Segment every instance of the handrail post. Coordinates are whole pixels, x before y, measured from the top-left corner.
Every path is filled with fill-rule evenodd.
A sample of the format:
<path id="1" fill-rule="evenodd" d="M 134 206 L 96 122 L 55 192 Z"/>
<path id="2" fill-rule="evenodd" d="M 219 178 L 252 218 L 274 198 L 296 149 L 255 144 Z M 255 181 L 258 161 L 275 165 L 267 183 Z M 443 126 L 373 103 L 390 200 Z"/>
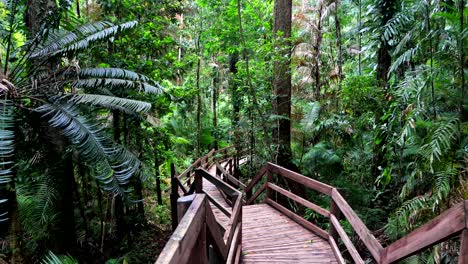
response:
<path id="1" fill-rule="evenodd" d="M 341 216 L 341 212 L 338 206 L 331 196 L 330 214 L 330 215 L 334 215 L 337 220 L 340 220 Z M 331 219 L 330 222 L 329 234 L 337 243 L 338 235 L 337 231 L 335 228 L 331 223 Z"/>
<path id="2" fill-rule="evenodd" d="M 198 193 L 202 193 L 203 185 L 203 181 L 201 173 L 200 175 L 196 170 L 195 172 L 195 179 L 193 184 L 195 185 L 195 192 Z"/>
<path id="3" fill-rule="evenodd" d="M 272 199 L 273 201 L 272 197 L 273 199 L 272 195 L 272 191 L 270 187 L 268 187 L 268 183 L 273 183 L 273 175 L 269 170 L 265 173 L 267 174 L 266 181 L 267 182 L 266 189 L 266 198 Z"/>
<path id="4" fill-rule="evenodd" d="M 175 231 L 178 225 L 177 204 L 177 199 L 179 198 L 177 181 L 175 173 L 175 167 L 173 163 L 171 163 L 171 192 L 170 196 L 171 210 L 171 217 L 172 231 Z"/>
<path id="5" fill-rule="evenodd" d="M 193 195 L 189 195 L 181 197 L 178 199 L 177 200 L 177 208 L 178 222 L 180 223 L 181 220 L 192 203 L 195 197 L 195 194 L 191 194 Z"/>
<path id="6" fill-rule="evenodd" d="M 463 264 L 468 263 L 468 228 L 465 228 L 462 232 L 461 237 L 459 258 L 458 260 L 458 264 Z M 466 214 L 466 212 L 464 213 Z M 464 216 L 466 217 L 468 216 Z"/>

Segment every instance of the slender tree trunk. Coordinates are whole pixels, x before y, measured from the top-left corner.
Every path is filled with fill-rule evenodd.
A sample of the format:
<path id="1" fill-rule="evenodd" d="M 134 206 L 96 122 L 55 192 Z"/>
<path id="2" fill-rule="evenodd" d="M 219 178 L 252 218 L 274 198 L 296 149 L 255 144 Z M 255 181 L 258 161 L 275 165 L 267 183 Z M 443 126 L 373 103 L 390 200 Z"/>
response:
<path id="1" fill-rule="evenodd" d="M 377 66 L 377 73 L 376 75 L 378 83 L 383 93 L 387 90 L 389 74 L 389 70 L 391 65 L 390 45 L 380 37 L 381 41 L 380 46 L 378 50 L 377 59 L 378 59 Z M 383 146 L 385 146 L 387 142 L 387 136 L 383 131 L 382 134 L 377 135 L 380 139 L 379 143 L 374 145 L 374 149 L 373 162 L 371 170 L 373 176 L 377 178 L 380 174 L 381 168 L 386 168 L 386 162 L 384 158 L 384 151 Z M 395 8 L 396 0 L 382 0 L 380 8 L 380 14 L 382 18 L 381 23 L 381 27 L 384 27 L 387 23 L 393 16 L 396 11 Z M 375 112 L 375 120 L 379 123 L 383 113 L 379 112 Z M 383 102 L 384 104 L 387 102 Z"/>
<path id="2" fill-rule="evenodd" d="M 219 77 L 219 71 L 218 67 L 213 67 L 213 71 L 212 92 L 212 103 L 213 121 L 212 119 L 213 125 L 213 133 L 212 133 L 214 140 L 213 144 L 214 149 L 218 150 L 218 143 L 217 116 L 217 110 L 218 90 L 218 83 L 220 82 Z"/>
<path id="3" fill-rule="evenodd" d="M 337 55 L 337 66 L 338 72 L 337 70 L 338 76 L 338 89 L 341 90 L 342 78 L 343 77 L 342 68 L 343 61 L 342 56 L 342 47 L 341 32 L 341 28 L 339 16 L 339 7 L 341 3 L 341 0 L 336 0 L 335 3 L 335 27 L 336 35 Z"/>
<path id="4" fill-rule="evenodd" d="M 358 38 L 358 47 L 359 51 L 358 56 L 358 71 L 359 75 L 362 75 L 362 56 L 361 52 L 362 48 L 362 35 L 361 31 L 362 27 L 362 0 L 359 0 L 358 3 L 358 31 L 359 29 Z"/>
<path id="5" fill-rule="evenodd" d="M 435 120 L 437 116 L 436 111 L 436 107 L 434 85 L 433 64 L 433 42 L 431 34 L 432 34 L 431 22 L 430 13 L 430 0 L 426 0 L 425 6 L 426 12 L 427 35 L 429 39 L 429 48 L 428 50 L 430 62 L 430 72 L 429 74 L 431 91 L 432 103 L 433 117 Z"/>
<path id="6" fill-rule="evenodd" d="M 239 57 L 238 52 L 234 51 L 230 56 L 229 61 L 229 73 L 230 71 L 229 84 L 231 93 L 232 109 L 232 128 L 234 136 L 234 145 L 237 152 L 240 152 L 242 148 L 241 145 L 241 138 L 239 125 L 240 117 L 240 110 L 242 102 L 240 93 L 238 90 L 238 84 L 236 79 L 237 71 L 238 73 L 237 64 Z"/>
<path id="7" fill-rule="evenodd" d="M 123 241 L 127 230 L 126 225 L 124 218 L 124 204 L 123 199 L 121 195 L 117 195 L 115 198 L 114 209 L 114 214 L 116 225 L 116 235 L 118 241 Z M 116 110 L 112 111 L 113 117 L 114 140 L 116 143 L 120 144 L 122 143 L 121 136 L 121 113 Z"/>
<path id="8" fill-rule="evenodd" d="M 18 207 L 18 203 L 16 198 L 16 194 L 14 180 L 10 184 L 11 191 L 8 191 L 9 196 L 9 215 L 10 219 L 8 231 L 8 237 L 9 235 L 8 241 L 10 245 L 11 254 L 9 259 L 11 264 L 19 264 L 24 263 L 23 254 L 23 241 L 22 243 L 23 234 L 22 227 L 20 221 Z"/>
<path id="9" fill-rule="evenodd" d="M 460 82 L 461 95 L 459 109 L 459 111 L 462 117 L 465 116 L 462 120 L 466 121 L 468 118 L 467 119 L 468 114 L 468 110 L 465 110 L 464 103 L 465 105 L 465 97 L 466 93 L 465 88 L 465 76 L 464 72 L 465 66 L 464 42 L 464 38 L 462 38 L 462 37 L 464 30 L 464 21 L 465 19 L 464 14 L 465 2 L 464 0 L 460 0 L 459 6 L 460 26 L 459 40 L 460 52 L 460 66 L 461 84 Z"/>
<path id="10" fill-rule="evenodd" d="M 202 101 L 200 83 L 200 82 L 201 61 L 200 56 L 197 61 L 196 79 L 197 97 L 197 114 L 196 118 L 197 124 L 197 130 L 196 149 L 197 157 L 201 156 L 201 129 L 202 124 L 201 123 L 202 105 Z"/>
<path id="11" fill-rule="evenodd" d="M 323 36 L 322 29 L 322 21 L 321 19 L 323 11 L 323 3 L 321 0 L 318 7 L 317 8 L 317 21 L 316 38 L 314 47 L 315 63 L 314 68 L 315 92 L 315 97 L 317 100 L 320 96 L 321 88 L 320 64 L 320 60 L 321 62 L 320 56 L 321 52 L 322 36 Z"/>

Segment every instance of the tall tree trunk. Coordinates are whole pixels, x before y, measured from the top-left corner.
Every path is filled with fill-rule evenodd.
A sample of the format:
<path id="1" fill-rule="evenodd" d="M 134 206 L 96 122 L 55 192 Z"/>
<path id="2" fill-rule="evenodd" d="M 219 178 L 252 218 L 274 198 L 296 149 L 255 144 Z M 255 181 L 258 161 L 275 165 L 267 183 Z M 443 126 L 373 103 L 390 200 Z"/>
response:
<path id="1" fill-rule="evenodd" d="M 230 74 L 229 79 L 229 87 L 231 92 L 232 110 L 232 129 L 234 136 L 234 144 L 237 154 L 242 150 L 241 141 L 240 129 L 239 125 L 240 117 L 240 110 L 242 102 L 241 96 L 238 90 L 238 83 L 236 78 L 237 72 L 238 74 L 237 64 L 239 60 L 239 55 L 237 51 L 234 51 L 229 58 L 229 70 Z"/>
<path id="2" fill-rule="evenodd" d="M 468 109 L 465 108 L 465 93 L 466 95 L 465 86 L 465 76 L 464 72 L 465 66 L 464 42 L 464 38 L 462 38 L 462 35 L 464 31 L 464 21 L 465 19 L 464 14 L 464 10 L 465 4 L 464 0 L 460 0 L 459 6 L 460 26 L 459 38 L 460 54 L 460 69 L 461 81 L 460 85 L 461 93 L 460 103 L 459 107 L 459 111 L 462 117 L 465 117 L 461 119 L 466 122 L 468 114 Z"/>
<path id="3" fill-rule="evenodd" d="M 316 37 L 314 47 L 315 62 L 313 74 L 314 74 L 315 86 L 315 97 L 317 101 L 320 97 L 321 87 L 320 64 L 320 56 L 321 52 L 322 36 L 323 36 L 322 29 L 322 18 L 321 20 L 323 9 L 323 1 L 319 1 L 319 5 L 317 8 L 317 20 Z"/>
<path id="4" fill-rule="evenodd" d="M 291 74 L 291 69 L 290 65 L 291 55 L 291 44 L 289 39 L 291 36 L 292 12 L 292 0 L 276 0 L 274 7 L 274 26 L 273 30 L 275 39 L 275 49 L 279 50 L 278 59 L 274 61 L 273 75 L 273 86 L 275 98 L 273 104 L 274 113 L 277 117 L 277 127 L 275 128 L 274 139 L 277 146 L 276 157 L 276 161 L 279 165 L 290 167 L 292 158 L 291 149 Z"/>
<path id="5" fill-rule="evenodd" d="M 377 59 L 378 59 L 376 76 L 379 86 L 382 90 L 382 93 L 385 93 L 388 85 L 389 71 L 391 64 L 391 59 L 390 51 L 391 47 L 388 42 L 383 40 L 383 37 L 380 37 L 381 41 L 379 49 L 378 48 Z M 387 135 L 383 132 L 379 132 L 380 134 L 376 136 L 380 139 L 378 143 L 374 145 L 373 153 L 373 162 L 371 170 L 373 176 L 377 178 L 380 174 L 381 169 L 386 167 L 386 162 L 384 158 L 384 152 L 383 148 L 387 142 Z M 381 27 L 383 28 L 387 23 L 394 15 L 396 11 L 395 7 L 396 3 L 396 0 L 380 0 L 379 4 L 379 8 L 381 17 Z M 381 112 L 375 112 L 375 118 L 376 122 L 380 122 L 381 116 L 384 114 Z M 387 102 L 383 102 L 384 104 Z"/>
<path id="6" fill-rule="evenodd" d="M 362 46 L 362 35 L 361 31 L 362 27 L 362 0 L 359 0 L 358 3 L 358 45 L 358 51 L 359 49 L 358 58 L 358 71 L 359 75 L 362 75 L 362 52 L 361 54 Z"/>
<path id="7" fill-rule="evenodd" d="M 218 86 L 220 81 L 219 76 L 220 72 L 218 67 L 216 65 L 213 69 L 212 90 L 212 105 L 213 121 L 212 119 L 213 126 L 213 130 L 212 135 L 214 139 L 213 146 L 213 148 L 217 150 L 218 148 L 218 143 L 217 116 L 217 110 L 218 90 Z"/>
<path id="8" fill-rule="evenodd" d="M 342 47 L 341 32 L 341 28 L 339 16 L 339 7 L 341 3 L 341 0 L 336 0 L 335 3 L 335 11 L 334 9 L 335 17 L 335 27 L 336 35 L 337 55 L 337 63 L 338 83 L 338 89 L 341 90 L 342 78 L 343 77 L 342 68 L 343 61 L 342 56 Z"/>
<path id="9" fill-rule="evenodd" d="M 201 129 L 202 124 L 201 123 L 202 105 L 202 101 L 200 83 L 200 82 L 201 60 L 199 56 L 197 62 L 196 79 L 197 99 L 197 113 L 196 117 L 197 127 L 196 150 L 197 157 L 201 156 Z"/>

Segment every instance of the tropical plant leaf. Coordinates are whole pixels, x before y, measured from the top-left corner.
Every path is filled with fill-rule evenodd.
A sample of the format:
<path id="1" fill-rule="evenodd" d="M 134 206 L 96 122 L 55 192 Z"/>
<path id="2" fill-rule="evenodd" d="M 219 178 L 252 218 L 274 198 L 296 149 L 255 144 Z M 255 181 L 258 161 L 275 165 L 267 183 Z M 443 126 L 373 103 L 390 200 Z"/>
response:
<path id="1" fill-rule="evenodd" d="M 11 102 L 7 100 L 0 100 L 0 167 L 0 186 L 2 187 L 10 183 L 13 179 L 13 172 L 12 172 L 14 148 L 14 133 L 13 129 L 14 123 L 14 110 L 13 106 Z M 0 222 L 8 220 L 8 213 L 0 210 Z M 8 202 L 8 199 L 0 199 L 0 205 Z"/>
<path id="2" fill-rule="evenodd" d="M 52 56 L 63 55 L 86 49 L 90 45 L 95 42 L 108 39 L 114 36 L 120 32 L 135 27 L 137 24 L 136 20 L 117 25 L 111 23 L 106 21 L 100 21 L 94 23 L 81 26 L 72 32 L 57 31 L 52 31 L 50 34 L 48 43 L 38 49 L 30 55 L 30 58 L 47 58 Z"/>
<path id="3" fill-rule="evenodd" d="M 104 132 L 102 126 L 92 123 L 79 112 L 75 105 L 69 103 L 61 104 L 57 102 L 53 104 L 46 104 L 36 109 L 40 113 L 47 118 L 50 125 L 57 128 L 62 129 L 63 133 L 78 150 L 85 163 L 89 164 L 91 172 L 101 183 L 105 190 L 112 191 L 120 194 L 124 194 L 123 186 L 127 185 L 131 177 L 139 173 L 141 164 L 137 157 L 121 146 L 110 140 Z"/>
<path id="4" fill-rule="evenodd" d="M 75 259 L 72 257 L 68 255 L 61 255 L 59 256 L 54 254 L 53 252 L 49 251 L 47 255 L 45 257 L 41 262 L 41 264 L 79 264 L 79 262 Z"/>
<path id="5" fill-rule="evenodd" d="M 163 87 L 156 83 L 152 84 L 137 81 L 121 79 L 101 78 L 95 78 L 91 79 L 85 79 L 73 81 L 71 85 L 75 88 L 94 89 L 101 87 L 105 87 L 110 89 L 110 90 L 119 88 L 134 89 L 138 90 L 140 92 L 159 94 L 163 92 Z"/>
<path id="6" fill-rule="evenodd" d="M 93 94 L 67 94 L 61 98 L 68 100 L 68 102 L 76 104 L 87 104 L 93 106 L 101 106 L 109 109 L 118 110 L 129 113 L 145 113 L 149 111 L 151 107 L 151 104 L 146 102 L 112 96 Z"/>

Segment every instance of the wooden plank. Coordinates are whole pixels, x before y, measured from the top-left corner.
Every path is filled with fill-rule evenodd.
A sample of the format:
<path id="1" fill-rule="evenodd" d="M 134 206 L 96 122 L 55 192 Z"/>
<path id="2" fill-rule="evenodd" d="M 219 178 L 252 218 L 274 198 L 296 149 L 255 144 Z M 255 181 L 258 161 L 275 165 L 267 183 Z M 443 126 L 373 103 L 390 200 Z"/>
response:
<path id="1" fill-rule="evenodd" d="M 341 238 L 347 249 L 356 264 L 357 263 L 364 264 L 364 262 L 356 249 L 346 233 L 335 216 L 334 215 L 330 215 L 330 221 Z"/>
<path id="2" fill-rule="evenodd" d="M 381 245 L 362 221 L 352 209 L 349 205 L 337 190 L 333 187 L 332 194 L 332 198 L 343 214 L 349 222 L 369 251 L 377 262 L 380 263 L 383 250 L 383 248 Z"/>
<path id="3" fill-rule="evenodd" d="M 459 255 L 458 264 L 464 264 L 468 263 L 468 230 L 466 227 L 462 232 L 460 239 L 461 239 L 460 247 L 460 251 Z M 468 221 L 468 216 L 466 218 L 467 220 L 465 221 Z"/>
<path id="4" fill-rule="evenodd" d="M 334 200 L 332 198 L 331 203 L 330 210 L 330 214 L 334 215 L 339 221 L 341 218 L 341 212 L 338 206 Z M 329 232 L 329 234 L 336 242 L 338 238 L 338 234 L 333 225 L 330 225 Z"/>
<path id="5" fill-rule="evenodd" d="M 210 173 L 203 169 L 196 169 L 196 174 L 199 174 L 204 178 L 220 189 L 224 192 L 231 197 L 235 195 L 240 194 L 240 192 L 230 186 L 216 177 L 210 174 Z"/>
<path id="6" fill-rule="evenodd" d="M 226 245 L 224 244 L 224 240 L 222 239 L 224 231 L 221 228 L 218 224 L 214 215 L 212 211 L 208 206 L 205 213 L 206 215 L 206 224 L 211 235 L 212 236 L 217 248 L 222 255 L 223 259 L 223 261 L 225 261 L 227 257 L 228 249 Z M 206 205 L 209 206 L 209 204 Z"/>
<path id="7" fill-rule="evenodd" d="M 268 182 L 265 182 L 249 199 L 245 204 L 248 205 L 252 204 L 259 195 L 266 189 L 267 183 Z"/>
<path id="8" fill-rule="evenodd" d="M 228 208 L 225 207 L 221 204 L 218 201 L 205 191 L 204 192 L 204 193 L 207 197 L 209 201 L 215 205 L 216 207 L 217 208 L 222 212 L 228 217 L 232 216 L 231 215 L 231 212 L 229 212 Z"/>
<path id="9" fill-rule="evenodd" d="M 204 194 L 197 194 L 194 200 L 166 245 L 155 263 L 160 264 L 173 264 L 187 263 L 188 259 L 200 233 L 204 225 L 205 211 L 205 200 L 206 198 Z"/>
<path id="10" fill-rule="evenodd" d="M 270 205 L 288 217 L 312 232 L 325 239 L 328 239 L 328 233 L 322 229 L 306 220 L 302 217 L 296 214 L 288 209 L 268 198 L 267 197 L 266 202 L 266 203 Z"/>
<path id="11" fill-rule="evenodd" d="M 287 169 L 275 164 L 271 163 L 267 163 L 267 166 L 270 171 L 277 174 L 281 175 L 305 186 L 312 189 L 327 195 L 331 195 L 331 190 L 332 192 L 333 187 L 331 186 L 315 180 L 311 179 L 300 174 Z"/>
<path id="12" fill-rule="evenodd" d="M 198 167 L 198 165 L 203 157 L 199 158 L 193 163 L 185 170 L 179 175 L 178 174 L 177 178 L 180 179 L 186 176 L 186 174 L 187 174 L 193 169 L 197 167 Z"/>
<path id="13" fill-rule="evenodd" d="M 242 202 L 240 194 L 233 208 L 231 217 L 228 224 L 224 237 L 224 239 L 228 242 L 225 244 L 229 245 L 231 243 L 235 229 L 239 224 L 242 220 Z"/>
<path id="14" fill-rule="evenodd" d="M 330 235 L 328 240 L 334 254 L 336 258 L 338 263 L 340 264 L 344 264 L 346 263 L 336 243 L 334 238 L 331 236 Z"/>
<path id="15" fill-rule="evenodd" d="M 241 256 L 242 250 L 242 246 L 240 242 L 239 245 L 238 245 L 235 258 L 234 263 L 237 264 L 241 262 L 241 258 L 242 254 Z"/>
<path id="16" fill-rule="evenodd" d="M 226 262 L 228 264 L 235 263 L 237 248 L 240 247 L 240 242 L 242 226 L 240 223 L 235 229 L 235 230 L 233 234 L 233 238 L 232 243 L 226 245 L 230 246 L 229 247 L 229 251 L 228 256 Z"/>
<path id="17" fill-rule="evenodd" d="M 268 182 L 267 187 L 268 187 L 276 191 L 293 200 L 305 206 L 310 209 L 311 209 L 320 214 L 328 218 L 330 214 L 331 213 L 327 210 L 313 203 L 282 188 L 272 183 Z"/>
<path id="18" fill-rule="evenodd" d="M 252 189 L 256 184 L 263 176 L 266 172 L 267 170 L 267 166 L 263 166 L 259 171 L 249 183 L 245 189 L 245 191 L 246 193 L 252 190 Z M 250 198 L 249 196 L 248 198 Z"/>
<path id="19" fill-rule="evenodd" d="M 412 232 L 408 235 L 398 240 L 385 248 L 383 263 L 391 263 L 412 255 L 424 249 L 449 238 L 461 232 L 465 227 L 465 219 L 464 202 L 460 202 L 452 208 L 445 211 L 440 215 Z"/>

